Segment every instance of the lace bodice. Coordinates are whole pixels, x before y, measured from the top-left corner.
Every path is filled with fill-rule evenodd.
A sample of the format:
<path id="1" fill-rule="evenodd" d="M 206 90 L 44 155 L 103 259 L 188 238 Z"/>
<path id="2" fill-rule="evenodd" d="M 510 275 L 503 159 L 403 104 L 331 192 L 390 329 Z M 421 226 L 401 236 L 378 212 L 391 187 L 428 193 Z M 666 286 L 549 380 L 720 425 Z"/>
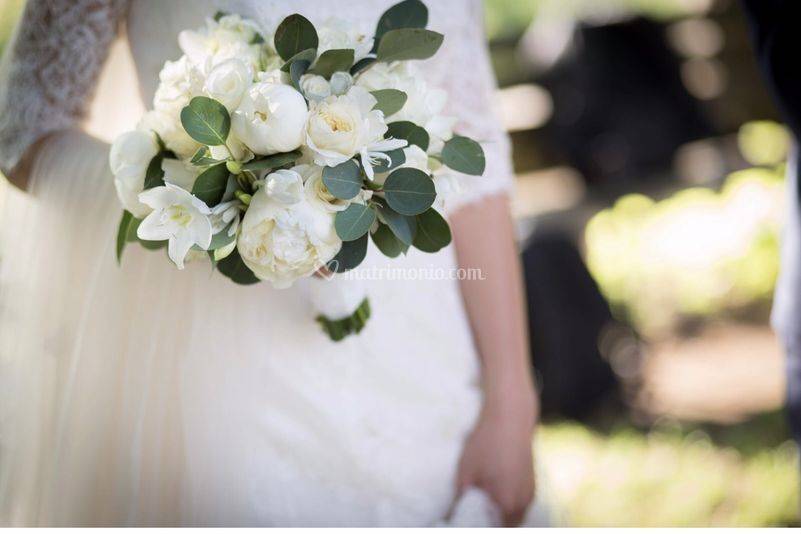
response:
<path id="1" fill-rule="evenodd" d="M 142 96 L 146 104 L 151 103 L 163 61 L 178 58 L 177 35 L 180 30 L 202 26 L 203 19 L 219 10 L 237 13 L 260 21 L 268 28 L 274 28 L 282 18 L 293 12 L 300 12 L 317 23 L 333 15 L 351 21 L 369 34 L 381 13 L 398 0 L 172 0 L 168 2 L 152 0 L 29 0 L 20 24 L 4 58 L 0 72 L 0 169 L 11 170 L 32 144 L 47 133 L 68 128 L 83 117 L 100 71 L 121 21 L 125 22 L 128 39 L 135 62 Z M 512 180 L 508 140 L 492 112 L 495 83 L 488 57 L 482 25 L 481 0 L 437 0 L 427 2 L 430 11 L 429 26 L 447 36 L 440 52 L 431 60 L 421 63 L 431 83 L 450 92 L 448 112 L 459 119 L 456 130 L 483 142 L 487 157 L 487 168 L 484 177 L 461 176 L 461 203 L 510 187 Z"/>

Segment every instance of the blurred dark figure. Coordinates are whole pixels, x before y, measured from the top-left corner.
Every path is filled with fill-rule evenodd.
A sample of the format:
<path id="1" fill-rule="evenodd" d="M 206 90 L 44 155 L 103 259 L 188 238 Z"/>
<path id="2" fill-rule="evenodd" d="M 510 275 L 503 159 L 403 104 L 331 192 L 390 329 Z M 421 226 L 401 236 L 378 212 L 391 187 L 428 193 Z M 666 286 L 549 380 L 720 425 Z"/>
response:
<path id="1" fill-rule="evenodd" d="M 566 236 L 554 233 L 542 235 L 535 233 L 523 252 L 532 347 L 543 416 L 562 416 L 585 421 L 600 407 L 618 400 L 620 390 L 616 376 L 599 351 L 599 339 L 603 330 L 613 321 L 609 308 L 571 240 Z"/>
<path id="2" fill-rule="evenodd" d="M 690 141 L 709 136 L 712 130 L 697 101 L 688 93 L 681 80 L 679 60 L 667 45 L 664 26 L 645 19 L 640 18 L 608 25 L 581 27 L 576 38 L 578 45 L 570 59 L 561 63 L 539 80 L 554 97 L 554 118 L 545 128 L 545 133 L 553 142 L 555 149 L 566 152 L 565 156 L 586 178 L 589 183 L 602 185 L 634 183 L 650 178 L 658 179 L 662 173 L 669 172 L 672 159 L 678 147 Z"/>
<path id="3" fill-rule="evenodd" d="M 741 0 L 750 21 L 753 39 L 759 63 L 785 121 L 791 129 L 796 140 L 801 136 L 801 65 L 798 60 L 799 37 L 801 26 L 801 0 Z M 788 165 L 788 186 L 790 207 L 783 239 L 781 276 L 776 290 L 772 322 L 786 348 L 787 358 L 787 403 L 791 426 L 796 440 L 801 444 L 801 216 L 798 180 L 799 167 L 796 149 Z"/>

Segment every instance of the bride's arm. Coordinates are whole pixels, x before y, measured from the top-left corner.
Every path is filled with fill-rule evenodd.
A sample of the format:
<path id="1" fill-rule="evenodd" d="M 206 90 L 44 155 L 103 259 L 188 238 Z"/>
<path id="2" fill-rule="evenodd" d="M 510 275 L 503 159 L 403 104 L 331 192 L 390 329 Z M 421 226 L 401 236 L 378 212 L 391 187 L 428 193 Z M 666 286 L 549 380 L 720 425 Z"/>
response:
<path id="1" fill-rule="evenodd" d="M 477 425 L 466 444 L 459 468 L 458 483 L 460 491 L 472 485 L 486 490 L 500 507 L 507 524 L 518 524 L 533 496 L 534 487 L 531 440 L 538 413 L 530 369 L 528 335 L 522 279 L 507 195 L 499 194 L 490 196 L 455 213 L 450 217 L 460 267 L 480 270 L 481 278 L 461 280 L 461 289 L 482 363 L 483 408 Z"/>
<path id="2" fill-rule="evenodd" d="M 127 0 L 29 0 L 0 63 L 0 170 L 18 186 L 24 189 L 41 146 L 57 132 L 73 130 L 84 116 L 100 71 L 116 33 L 121 19 L 127 10 Z"/>

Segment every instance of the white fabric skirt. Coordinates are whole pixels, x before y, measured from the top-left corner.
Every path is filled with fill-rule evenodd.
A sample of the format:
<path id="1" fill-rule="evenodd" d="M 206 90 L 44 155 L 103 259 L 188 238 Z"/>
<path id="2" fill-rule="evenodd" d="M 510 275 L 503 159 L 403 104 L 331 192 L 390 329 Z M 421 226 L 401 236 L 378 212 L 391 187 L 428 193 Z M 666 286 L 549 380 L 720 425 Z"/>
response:
<path id="1" fill-rule="evenodd" d="M 364 268 L 391 266 L 365 282 L 374 313 L 362 335 L 334 344 L 320 331 L 302 285 L 288 290 L 274 290 L 265 283 L 241 288 L 215 272 L 207 261 L 189 263 L 185 271 L 177 271 L 164 254 L 129 245 L 119 267 L 115 260 L 115 235 L 120 212 L 107 166 L 107 145 L 80 134 L 68 133 L 49 140 L 36 164 L 29 195 L 9 191 L 2 212 L 0 270 L 0 523 L 34 525 L 432 525 L 442 520 L 453 501 L 455 473 L 462 445 L 480 409 L 479 363 L 456 281 L 449 278 L 455 263 L 452 247 L 434 256 L 412 251 L 403 259 L 387 262 L 373 248 Z"/>

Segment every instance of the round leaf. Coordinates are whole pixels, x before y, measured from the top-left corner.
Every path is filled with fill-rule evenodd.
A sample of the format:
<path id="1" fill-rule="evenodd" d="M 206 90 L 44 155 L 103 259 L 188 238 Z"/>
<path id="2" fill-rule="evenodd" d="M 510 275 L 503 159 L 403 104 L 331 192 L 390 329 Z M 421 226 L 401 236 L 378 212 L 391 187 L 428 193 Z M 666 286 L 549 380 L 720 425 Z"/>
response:
<path id="1" fill-rule="evenodd" d="M 409 60 L 421 60 L 430 58 L 439 50 L 444 38 L 443 34 L 420 28 L 407 28 L 387 31 L 380 40 L 377 52 L 377 60 L 385 62 Z"/>
<path id="2" fill-rule="evenodd" d="M 371 238 L 381 252 L 387 257 L 394 258 L 407 251 L 409 246 L 399 240 L 388 226 L 381 224 L 378 227 L 377 231 L 371 234 Z"/>
<path id="3" fill-rule="evenodd" d="M 340 273 L 348 271 L 358 266 L 364 259 L 366 255 L 368 239 L 367 234 L 365 234 L 357 240 L 343 242 L 340 250 L 336 256 L 326 264 L 326 268 L 330 271 L 336 273 Z"/>
<path id="4" fill-rule="evenodd" d="M 312 23 L 300 14 L 293 14 L 284 19 L 280 24 L 276 30 L 274 40 L 275 49 L 283 60 L 288 60 L 298 53 L 308 49 L 317 49 L 319 42 L 318 35 Z"/>
<path id="5" fill-rule="evenodd" d="M 231 254 L 217 263 L 217 269 L 224 275 L 236 283 L 242 285 L 249 285 L 257 283 L 260 281 L 250 269 L 244 263 L 237 249 L 235 249 Z"/>
<path id="6" fill-rule="evenodd" d="M 411 245 L 413 241 L 416 230 L 416 219 L 412 216 L 407 216 L 400 214 L 386 206 L 379 206 L 379 214 L 380 220 L 389 227 L 397 238 L 403 243 L 407 245 Z"/>
<path id="7" fill-rule="evenodd" d="M 209 168 L 198 176 L 192 188 L 192 194 L 204 202 L 210 207 L 217 205 L 221 200 L 225 192 L 228 181 L 229 171 L 224 163 L 220 163 Z"/>
<path id="8" fill-rule="evenodd" d="M 357 162 L 353 160 L 349 160 L 334 167 L 324 167 L 322 173 L 322 179 L 324 184 L 330 193 L 339 199 L 348 200 L 353 198 L 360 192 L 362 185 L 362 179 L 361 170 Z"/>
<path id="9" fill-rule="evenodd" d="M 216 100 L 207 97 L 200 96 L 192 98 L 188 106 L 182 109 L 180 116 L 182 125 L 186 132 L 195 140 L 202 144 L 214 146 L 223 145 L 227 138 L 230 128 L 230 116 L 226 108 Z"/>
<path id="10" fill-rule="evenodd" d="M 291 67 L 294 63 L 304 61 L 309 64 L 304 67 L 306 68 L 315 60 L 317 53 L 316 49 L 307 49 L 298 53 L 293 56 L 282 65 L 281 70 L 284 72 L 291 72 Z"/>
<path id="11" fill-rule="evenodd" d="M 450 168 L 457 171 L 465 174 L 478 176 L 482 175 L 485 169 L 485 158 L 483 150 L 480 144 L 469 138 L 457 135 L 445 143 L 441 154 L 443 163 Z"/>
<path id="12" fill-rule="evenodd" d="M 451 232 L 447 222 L 435 209 L 430 209 L 416 217 L 417 225 L 417 229 L 413 244 L 418 249 L 424 252 L 431 253 L 437 252 L 446 246 L 451 242 Z"/>
<path id="13" fill-rule="evenodd" d="M 432 205 L 436 197 L 435 187 L 432 179 L 425 172 L 412 168 L 401 168 L 392 172 L 386 180 L 383 189 L 386 200 L 390 208 L 403 215 L 416 215 L 424 212 Z"/>
<path id="14" fill-rule="evenodd" d="M 398 121 L 388 124 L 388 129 L 385 134 L 385 138 L 405 139 L 410 145 L 415 144 L 424 151 L 428 150 L 430 139 L 428 132 L 423 128 L 410 121 Z"/>
<path id="15" fill-rule="evenodd" d="M 419 0 L 404 0 L 388 9 L 383 13 L 378 22 L 375 33 L 375 44 L 373 52 L 377 50 L 378 44 L 383 35 L 389 31 L 404 28 L 425 28 L 428 21 L 428 8 Z"/>
<path id="16" fill-rule="evenodd" d="M 330 78 L 332 74 L 339 71 L 348 72 L 354 62 L 354 50 L 350 49 L 332 49 L 324 52 L 316 61 L 309 71 L 310 73 L 317 74 L 326 78 Z"/>
<path id="17" fill-rule="evenodd" d="M 395 89 L 382 89 L 380 90 L 372 91 L 371 94 L 376 98 L 377 102 L 373 109 L 379 110 L 383 112 L 385 116 L 393 115 L 402 109 L 407 100 L 407 95 L 402 91 Z"/>
<path id="18" fill-rule="evenodd" d="M 365 235 L 370 229 L 376 218 L 375 211 L 368 206 L 354 203 L 344 210 L 337 213 L 335 219 L 335 228 L 338 236 L 344 241 L 353 241 Z"/>

